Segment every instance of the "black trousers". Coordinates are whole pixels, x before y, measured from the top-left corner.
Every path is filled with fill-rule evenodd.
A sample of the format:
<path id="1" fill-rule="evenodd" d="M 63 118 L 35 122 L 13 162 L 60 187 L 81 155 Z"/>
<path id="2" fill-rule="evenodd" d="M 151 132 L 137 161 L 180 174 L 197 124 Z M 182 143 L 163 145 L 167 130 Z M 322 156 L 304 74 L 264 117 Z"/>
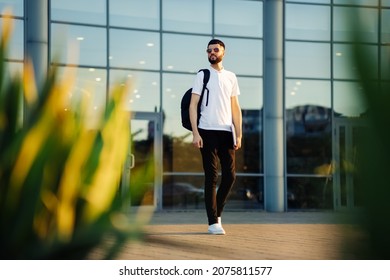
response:
<path id="1" fill-rule="evenodd" d="M 203 148 L 200 149 L 202 156 L 203 166 L 205 177 L 205 184 L 204 188 L 205 194 L 205 203 L 209 225 L 216 223 L 221 215 L 225 206 L 227 199 L 232 188 L 236 177 L 235 172 L 235 151 L 233 147 L 232 133 L 227 131 L 207 130 L 199 129 L 199 132 L 203 140 Z M 221 180 L 217 192 L 217 184 L 219 177 L 219 163 L 221 168 Z"/>

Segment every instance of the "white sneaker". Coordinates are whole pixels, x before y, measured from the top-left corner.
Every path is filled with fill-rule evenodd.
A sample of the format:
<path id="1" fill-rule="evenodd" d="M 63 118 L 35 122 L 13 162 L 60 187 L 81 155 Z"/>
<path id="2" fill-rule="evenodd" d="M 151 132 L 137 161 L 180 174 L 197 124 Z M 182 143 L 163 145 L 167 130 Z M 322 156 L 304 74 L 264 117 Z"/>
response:
<path id="1" fill-rule="evenodd" d="M 225 233 L 225 232 L 221 225 L 217 223 L 213 224 L 208 227 L 208 233 L 216 235 L 224 235 Z"/>

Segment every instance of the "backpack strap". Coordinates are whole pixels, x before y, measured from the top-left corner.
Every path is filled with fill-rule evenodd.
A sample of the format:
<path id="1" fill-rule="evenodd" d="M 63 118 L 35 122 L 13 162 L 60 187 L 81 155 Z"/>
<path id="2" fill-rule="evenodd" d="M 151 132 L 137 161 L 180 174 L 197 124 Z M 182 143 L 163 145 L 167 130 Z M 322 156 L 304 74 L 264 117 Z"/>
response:
<path id="1" fill-rule="evenodd" d="M 208 106 L 209 96 L 209 89 L 207 88 L 207 84 L 210 78 L 210 73 L 209 69 L 202 69 L 197 72 L 203 71 L 204 75 L 203 80 L 203 86 L 200 98 L 199 104 L 201 104 L 203 99 L 204 92 L 207 90 L 207 93 L 206 106 Z"/>

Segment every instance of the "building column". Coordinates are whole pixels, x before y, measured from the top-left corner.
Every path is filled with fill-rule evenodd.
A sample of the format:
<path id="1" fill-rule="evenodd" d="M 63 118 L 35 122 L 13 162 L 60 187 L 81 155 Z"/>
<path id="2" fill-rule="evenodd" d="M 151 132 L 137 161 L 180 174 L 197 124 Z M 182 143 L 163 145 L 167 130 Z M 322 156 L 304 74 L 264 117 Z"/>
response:
<path id="1" fill-rule="evenodd" d="M 48 0 L 24 0 L 25 20 L 25 62 L 29 58 L 32 62 L 35 75 L 35 81 L 39 92 L 42 87 L 45 80 L 48 69 L 48 23 L 49 19 L 48 12 Z"/>
<path id="2" fill-rule="evenodd" d="M 285 172 L 285 159 L 284 136 L 285 131 L 284 120 L 284 53 L 283 49 L 284 27 L 284 0 L 264 0 L 264 84 L 264 181 L 265 211 L 276 212 L 281 212 L 286 211 Z"/>

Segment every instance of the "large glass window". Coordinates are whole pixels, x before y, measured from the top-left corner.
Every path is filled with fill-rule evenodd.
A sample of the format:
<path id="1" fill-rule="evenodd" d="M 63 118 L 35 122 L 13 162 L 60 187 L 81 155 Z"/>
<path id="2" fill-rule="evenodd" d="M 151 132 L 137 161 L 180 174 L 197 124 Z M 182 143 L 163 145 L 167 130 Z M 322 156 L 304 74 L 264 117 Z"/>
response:
<path id="1" fill-rule="evenodd" d="M 215 0 L 215 10 L 217 11 L 215 15 L 215 33 L 217 34 L 233 36 L 232 35 L 255 37 L 262 37 L 263 32 L 262 17 L 262 1 L 234 0 Z M 237 15 L 245 15 L 245 17 L 240 17 Z"/>
<path id="2" fill-rule="evenodd" d="M 9 44 L 7 53 L 6 54 L 6 58 L 9 59 L 19 60 L 23 60 L 24 54 L 24 24 L 23 20 L 12 19 L 8 19 L 12 22 L 13 28 Z M 4 19 L 0 17 L 0 29 L 1 31 L 4 23 Z"/>
<path id="3" fill-rule="evenodd" d="M 382 60 L 381 67 L 381 78 L 389 80 L 390 78 L 390 63 L 388 63 L 390 60 L 390 45 L 386 46 L 382 46 L 381 49 L 381 62 Z"/>
<path id="4" fill-rule="evenodd" d="M 196 36 L 172 34 L 163 34 L 163 71 L 180 71 L 185 72 L 196 73 L 199 69 L 204 68 L 209 66 L 209 63 L 207 59 L 207 55 L 206 51 L 208 42 L 209 42 L 210 38 L 205 36 Z M 193 86 L 191 82 L 190 87 Z"/>
<path id="5" fill-rule="evenodd" d="M 163 180 L 164 182 L 162 188 L 162 203 L 164 209 L 204 209 L 204 180 L 203 176 L 182 176 L 164 176 Z"/>
<path id="6" fill-rule="evenodd" d="M 13 16 L 21 17 L 24 13 L 24 0 L 0 0 L 0 13 L 2 13 L 6 10 L 4 9 L 10 9 L 11 12 Z"/>
<path id="7" fill-rule="evenodd" d="M 299 0 L 300 3 L 316 4 L 328 4 L 332 1 L 328 0 Z M 285 1 L 288 2 L 299 2 L 294 0 L 292 1 Z"/>
<path id="8" fill-rule="evenodd" d="M 330 7 L 328 6 L 313 5 L 291 4 L 286 4 L 286 39 L 314 40 L 329 40 L 331 32 L 330 23 Z"/>
<path id="9" fill-rule="evenodd" d="M 203 172 L 202 164 L 199 149 L 194 148 L 192 144 L 192 133 L 181 126 L 180 109 L 181 98 L 186 90 L 192 86 L 196 74 L 189 75 L 179 74 L 170 74 L 168 73 L 163 75 L 163 97 L 164 119 L 164 172 Z"/>
<path id="10" fill-rule="evenodd" d="M 195 1 L 189 0 L 162 0 L 163 26 L 163 31 L 169 31 L 186 32 L 197 33 L 210 34 L 212 30 L 212 0 L 199 0 Z M 184 45 L 189 46 L 186 42 Z"/>
<path id="11" fill-rule="evenodd" d="M 70 64 L 94 66 L 106 66 L 107 64 L 106 32 L 105 28 L 90 27 L 73 25 L 57 24 L 51 24 L 51 49 L 52 61 L 57 63 Z"/>
<path id="12" fill-rule="evenodd" d="M 331 143 L 331 119 L 332 115 L 331 104 L 331 87 L 329 81 L 304 80 L 300 79 L 298 80 L 286 80 L 286 119 L 287 153 L 287 172 L 290 174 L 303 174 L 322 175 L 321 167 L 330 164 L 332 154 Z"/>
<path id="13" fill-rule="evenodd" d="M 86 114 L 87 127 L 96 129 L 99 124 L 99 118 L 103 113 L 105 109 L 106 95 L 106 86 L 107 74 L 106 70 L 90 68 L 60 67 L 59 70 L 59 79 L 69 79 L 70 76 L 72 80 L 67 81 L 68 85 L 72 85 L 68 93 L 69 107 L 65 108 L 65 110 L 70 110 L 74 109 L 71 105 L 77 105 L 78 102 L 83 101 L 86 105 L 87 103 Z"/>
<path id="14" fill-rule="evenodd" d="M 381 23 L 381 43 L 388 44 L 390 43 L 390 9 L 384 9 L 382 10 Z"/>
<path id="15" fill-rule="evenodd" d="M 333 209 L 333 185 L 332 180 L 326 177 L 322 178 L 298 177 L 289 177 L 287 180 L 287 205 L 289 209 Z"/>
<path id="16" fill-rule="evenodd" d="M 234 72 L 238 75 L 254 75 L 259 76 L 263 74 L 263 41 L 258 39 L 248 39 L 226 38 L 220 38 L 225 42 L 226 48 L 224 60 L 224 66 L 225 68 Z"/>
<path id="17" fill-rule="evenodd" d="M 130 111 L 155 112 L 161 107 L 160 106 L 159 90 L 160 82 L 159 73 L 155 72 L 134 71 L 122 70 L 110 70 L 110 89 L 115 85 L 127 83 L 128 89 L 126 103 L 126 109 Z"/>
<path id="18" fill-rule="evenodd" d="M 149 32 L 125 30 L 111 29 L 110 32 L 110 67 L 122 67 L 138 69 L 158 70 L 160 67 L 160 51 L 159 34 L 155 32 Z"/>
<path id="19" fill-rule="evenodd" d="M 292 109 L 300 106 L 311 105 L 319 106 L 327 108 L 331 108 L 331 95 L 330 82 L 328 81 L 315 80 L 297 79 L 287 79 L 285 84 L 286 100 L 286 109 Z"/>
<path id="20" fill-rule="evenodd" d="M 192 87 L 193 81 L 194 83 L 195 74 L 188 75 L 180 74 L 170 74 L 168 73 L 163 75 L 163 100 L 164 116 L 164 133 L 172 136 L 173 137 L 181 138 L 181 142 L 182 141 L 189 143 L 193 139 L 189 136 L 190 132 L 181 126 L 181 120 L 180 109 L 181 99 L 186 90 Z"/>
<path id="21" fill-rule="evenodd" d="M 110 26 L 116 26 L 132 28 L 137 28 L 159 30 L 159 16 L 160 12 L 159 7 L 159 0 L 141 0 L 143 1 L 135 0 L 109 0 L 109 8 L 110 16 L 109 18 Z"/>
<path id="22" fill-rule="evenodd" d="M 106 25 L 106 0 L 81 0 L 83 1 L 75 0 L 51 0 L 51 19 L 54 20 L 81 23 Z"/>
<path id="23" fill-rule="evenodd" d="M 358 82 L 340 82 L 334 82 L 334 110 L 336 115 L 340 115 L 344 117 L 358 117 L 367 112 L 367 108 L 366 104 L 362 100 L 362 92 L 363 88 L 361 86 Z"/>
<path id="24" fill-rule="evenodd" d="M 242 110 L 243 122 L 243 135 L 242 149 L 239 150 L 236 155 L 236 166 L 237 172 L 250 173 L 263 173 L 263 120 L 262 116 L 263 100 L 262 78 L 247 78 L 239 77 L 238 80 L 240 88 L 241 94 L 239 97 L 240 105 Z"/>
<path id="25" fill-rule="evenodd" d="M 237 174 L 236 187 L 232 195 L 232 202 L 228 207 L 255 209 L 263 207 L 262 122 L 263 94 L 262 90 L 263 60 L 263 48 L 262 1 L 232 0 L 200 0 L 196 1 L 184 0 L 109 0 L 96 0 L 77 1 L 51 0 L 50 48 L 50 62 L 68 66 L 60 69 L 70 69 L 70 65 L 76 65 L 73 70 L 77 70 L 75 85 L 68 97 L 73 101 L 84 97 L 91 101 L 89 109 L 91 127 L 103 109 L 107 98 L 107 90 L 116 85 L 128 86 L 126 109 L 130 111 L 147 112 L 158 112 L 162 109 L 163 129 L 163 160 L 164 182 L 162 198 L 164 207 L 183 208 L 204 208 L 202 195 L 203 189 L 203 169 L 199 150 L 194 148 L 191 143 L 191 133 L 180 126 L 180 106 L 181 98 L 185 91 L 193 85 L 195 75 L 198 70 L 209 66 L 206 51 L 208 41 L 216 35 L 226 43 L 225 68 L 237 74 L 241 91 L 240 102 L 243 114 L 243 146 L 236 154 Z"/>
<path id="26" fill-rule="evenodd" d="M 182 176 L 164 176 L 164 181 L 162 191 L 163 205 L 164 209 L 204 209 L 204 177 L 195 175 L 189 176 Z M 236 210 L 239 209 L 263 209 L 263 177 L 243 176 L 237 178 L 234 186 L 230 194 L 226 209 Z"/>
<path id="27" fill-rule="evenodd" d="M 359 41 L 366 42 L 378 42 L 378 10 L 373 8 L 340 7 L 334 7 L 334 41 L 353 41 L 357 39 L 354 36 L 354 28 L 356 29 L 356 25 L 357 19 L 361 18 L 363 24 L 359 25 L 359 29 L 356 30 L 359 37 Z"/>
<path id="28" fill-rule="evenodd" d="M 286 76 L 291 77 L 321 78 L 330 78 L 330 44 L 319 43 L 299 42 L 286 42 Z"/>
<path id="29" fill-rule="evenodd" d="M 359 77 L 356 66 L 354 62 L 354 46 L 345 44 L 335 44 L 334 47 L 333 61 L 333 65 L 334 77 L 337 79 L 358 79 Z M 371 45 L 360 45 L 359 48 L 361 48 L 365 53 L 370 55 L 370 60 L 374 65 L 378 66 L 378 47 Z M 377 67 L 373 67 L 367 74 L 372 78 L 377 78 L 378 74 Z"/>
<path id="30" fill-rule="evenodd" d="M 334 3 L 337 4 L 361 5 L 365 5 L 376 6 L 378 4 L 378 0 L 334 0 Z"/>

